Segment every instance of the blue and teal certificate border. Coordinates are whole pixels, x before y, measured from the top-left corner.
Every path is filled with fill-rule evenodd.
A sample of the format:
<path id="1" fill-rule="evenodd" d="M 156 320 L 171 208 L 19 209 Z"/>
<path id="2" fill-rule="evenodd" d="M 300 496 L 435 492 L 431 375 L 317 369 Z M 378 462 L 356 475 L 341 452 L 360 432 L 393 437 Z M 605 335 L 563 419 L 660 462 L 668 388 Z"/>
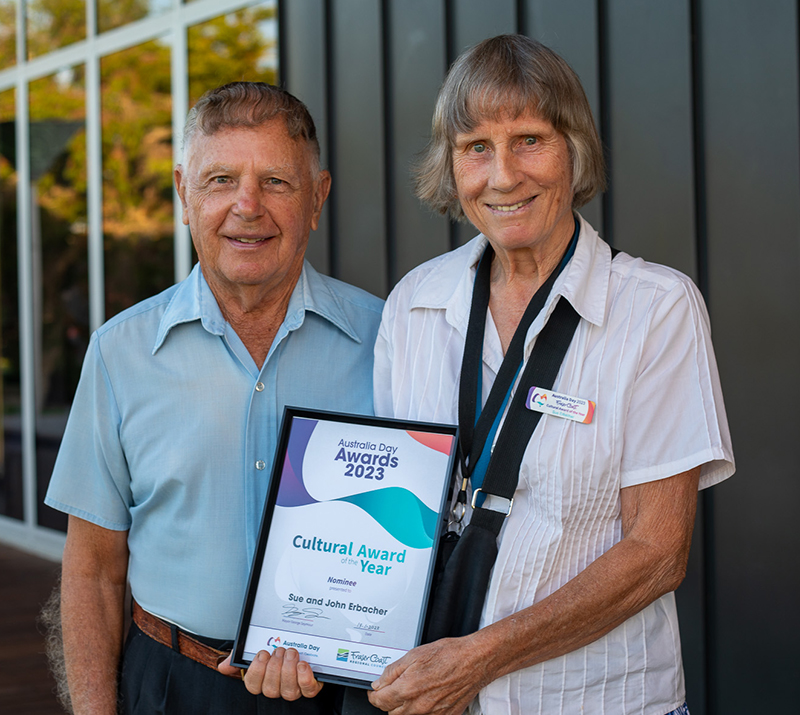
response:
<path id="1" fill-rule="evenodd" d="M 319 679 L 367 688 L 385 667 L 421 642 L 439 538 L 445 524 L 445 506 L 453 481 L 457 443 L 457 426 L 286 407 L 263 516 L 233 653 L 233 664 L 246 668 L 258 650 L 295 646 Z"/>

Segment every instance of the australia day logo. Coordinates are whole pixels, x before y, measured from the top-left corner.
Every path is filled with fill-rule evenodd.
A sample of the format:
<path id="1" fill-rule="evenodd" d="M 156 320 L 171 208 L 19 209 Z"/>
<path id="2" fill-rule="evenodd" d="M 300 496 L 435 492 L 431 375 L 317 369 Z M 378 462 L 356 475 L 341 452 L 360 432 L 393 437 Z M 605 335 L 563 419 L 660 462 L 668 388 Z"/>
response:
<path id="1" fill-rule="evenodd" d="M 278 647 L 280 647 L 281 641 L 280 637 L 270 637 L 266 645 L 271 648 L 275 649 Z"/>
<path id="2" fill-rule="evenodd" d="M 533 394 L 530 395 L 529 402 L 529 408 L 531 408 L 534 404 L 542 407 L 547 405 L 548 397 L 547 393 L 543 391 L 532 391 Z"/>
<path id="3" fill-rule="evenodd" d="M 349 650 L 340 648 L 337 652 L 336 659 L 338 661 L 348 662 L 349 654 Z"/>

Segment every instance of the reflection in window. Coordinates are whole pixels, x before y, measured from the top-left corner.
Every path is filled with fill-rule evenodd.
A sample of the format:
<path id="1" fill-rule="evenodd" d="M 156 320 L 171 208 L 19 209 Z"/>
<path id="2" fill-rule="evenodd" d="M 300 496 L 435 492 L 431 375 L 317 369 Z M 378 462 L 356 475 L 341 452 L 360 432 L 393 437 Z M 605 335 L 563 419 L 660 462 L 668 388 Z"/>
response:
<path id="1" fill-rule="evenodd" d="M 86 172 L 85 94 L 84 70 L 81 65 L 32 82 L 29 89 L 31 194 L 33 211 L 31 219 L 34 313 L 34 371 L 36 399 L 36 436 L 40 526 L 66 527 L 64 515 L 43 506 L 42 502 L 73 399 L 89 337 Z"/>
<path id="2" fill-rule="evenodd" d="M 20 399 L 19 307 L 17 284 L 17 182 L 14 123 L 15 109 L 15 90 L 0 92 L 0 294 L 2 301 L 0 308 L 0 411 L 2 426 L 0 433 L 0 514 L 23 519 Z"/>
<path id="3" fill-rule="evenodd" d="M 103 193 L 103 223 L 105 258 L 106 319 L 171 285 L 174 278 L 172 180 L 173 170 L 169 47 L 160 41 L 152 41 L 101 59 Z"/>
<path id="4" fill-rule="evenodd" d="M 97 7 L 97 14 L 98 32 L 104 32 L 146 17 L 159 14 L 171 8 L 172 0 L 98 0 Z"/>
<path id="5" fill-rule="evenodd" d="M 205 91 L 226 83 L 239 80 L 262 81 L 274 84 L 278 81 L 276 0 L 269 0 L 189 28 L 188 38 L 189 94 L 190 106 L 194 104 Z"/>
<path id="6" fill-rule="evenodd" d="M 26 3 L 28 59 L 38 56 L 86 38 L 86 0 L 20 0 Z"/>
<path id="7" fill-rule="evenodd" d="M 16 63 L 16 4 L 15 0 L 0 0 L 0 69 L 4 69 L 13 65 Z"/>

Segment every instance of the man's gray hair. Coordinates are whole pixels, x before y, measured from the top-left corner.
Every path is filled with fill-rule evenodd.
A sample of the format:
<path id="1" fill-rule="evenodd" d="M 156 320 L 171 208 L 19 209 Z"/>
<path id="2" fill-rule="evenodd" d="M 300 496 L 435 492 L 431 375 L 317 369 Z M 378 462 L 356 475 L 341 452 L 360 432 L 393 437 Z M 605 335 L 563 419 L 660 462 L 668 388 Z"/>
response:
<path id="1" fill-rule="evenodd" d="M 453 219 L 466 220 L 457 196 L 452 159 L 456 134 L 472 132 L 482 121 L 507 116 L 516 118 L 529 111 L 548 121 L 566 140 L 572 165 L 573 208 L 579 208 L 605 188 L 605 173 L 602 148 L 587 99 L 577 75 L 562 58 L 541 43 L 521 35 L 501 35 L 484 41 L 463 53 L 452 65 L 438 95 L 432 123 L 432 135 L 415 168 L 415 192 L 419 198 L 441 214 L 448 213 Z"/>
<path id="2" fill-rule="evenodd" d="M 258 127 L 278 117 L 284 120 L 289 135 L 292 139 L 301 138 L 307 142 L 312 152 L 315 168 L 319 167 L 320 149 L 314 122 L 305 104 L 284 89 L 261 82 L 233 82 L 208 91 L 197 102 L 188 113 L 183 136 L 183 149 L 185 153 L 197 133 L 209 136 L 224 128 L 235 127 Z"/>

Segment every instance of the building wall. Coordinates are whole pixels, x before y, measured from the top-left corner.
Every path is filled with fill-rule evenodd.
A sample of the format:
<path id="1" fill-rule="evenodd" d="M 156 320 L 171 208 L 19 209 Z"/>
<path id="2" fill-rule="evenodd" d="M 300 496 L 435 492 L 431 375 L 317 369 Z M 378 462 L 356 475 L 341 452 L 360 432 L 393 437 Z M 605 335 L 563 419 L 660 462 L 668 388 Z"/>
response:
<path id="1" fill-rule="evenodd" d="M 645 0 L 455 0 L 451 2 L 423 0 L 292 0 L 282 5 L 282 58 L 286 85 L 306 101 L 327 131 L 325 149 L 335 181 L 326 223 L 308 251 L 319 266 L 382 296 L 411 267 L 468 239 L 472 231 L 430 214 L 411 197 L 408 165 L 426 141 L 435 95 L 448 65 L 462 49 L 498 33 L 522 32 L 543 41 L 567 59 L 582 79 L 601 130 L 609 161 L 610 190 L 582 212 L 612 244 L 635 255 L 679 268 L 699 283 L 708 303 L 738 467 L 736 477 L 702 495 L 688 577 L 678 592 L 690 703 L 693 715 L 733 715 L 751 712 L 793 712 L 800 700 L 800 657 L 793 646 L 800 632 L 798 609 L 800 534 L 794 516 L 800 503 L 797 439 L 800 418 L 792 407 L 798 400 L 800 204 L 798 93 L 798 3 L 787 0 L 677 0 L 668 3 Z M 760 396 L 763 389 L 779 402 Z"/>
<path id="2" fill-rule="evenodd" d="M 800 83 L 798 79 L 798 3 L 790 0 L 446 0 L 283 0 L 279 6 L 279 60 L 281 81 L 309 105 L 321 130 L 324 159 L 334 176 L 333 191 L 319 231 L 312 238 L 308 255 L 318 268 L 384 296 L 410 268 L 469 239 L 471 230 L 430 214 L 410 194 L 409 163 L 426 142 L 435 95 L 449 63 L 467 46 L 501 32 L 523 32 L 544 42 L 564 56 L 580 75 L 601 130 L 609 161 L 610 190 L 582 211 L 613 246 L 683 270 L 698 283 L 708 302 L 738 468 L 734 478 L 702 495 L 688 577 L 678 592 L 689 697 L 693 715 L 734 715 L 752 712 L 794 712 L 800 699 L 800 657 L 797 653 L 800 532 L 794 523 L 800 495 L 797 462 L 798 404 L 798 270 L 800 262 Z M 201 0 L 169 11 L 174 126 L 178 126 L 188 103 L 185 29 L 222 11 L 255 4 Z M 112 31 L 93 44 L 85 42 L 87 61 L 87 137 L 98 146 L 99 100 L 91 80 L 106 46 L 149 40 L 161 31 L 155 19 L 143 19 L 130 31 Z M 99 212 L 90 186 L 88 263 L 95 325 L 103 311 L 102 231 L 91 240 Z M 28 541 L 50 531 L 38 525 L 33 477 L 28 476 L 25 513 L 0 518 L 0 532 Z M 37 305 L 30 292 L 29 225 L 19 216 L 20 323 L 34 325 Z M 23 409 L 22 455 L 27 475 L 37 474 L 36 417 Z M 30 73 L 21 78 L 13 69 L 0 71 L 0 92 L 15 87 L 17 102 L 25 101 Z M 176 278 L 184 274 L 192 261 L 187 236 L 179 230 L 174 245 Z M 72 56 L 68 47 L 58 57 L 37 59 L 43 77 Z M 23 379 L 24 404 L 35 405 L 33 376 Z M 39 480 L 46 482 L 48 465 L 39 455 Z M 23 340 L 22 351 L 32 360 L 34 348 Z"/>

